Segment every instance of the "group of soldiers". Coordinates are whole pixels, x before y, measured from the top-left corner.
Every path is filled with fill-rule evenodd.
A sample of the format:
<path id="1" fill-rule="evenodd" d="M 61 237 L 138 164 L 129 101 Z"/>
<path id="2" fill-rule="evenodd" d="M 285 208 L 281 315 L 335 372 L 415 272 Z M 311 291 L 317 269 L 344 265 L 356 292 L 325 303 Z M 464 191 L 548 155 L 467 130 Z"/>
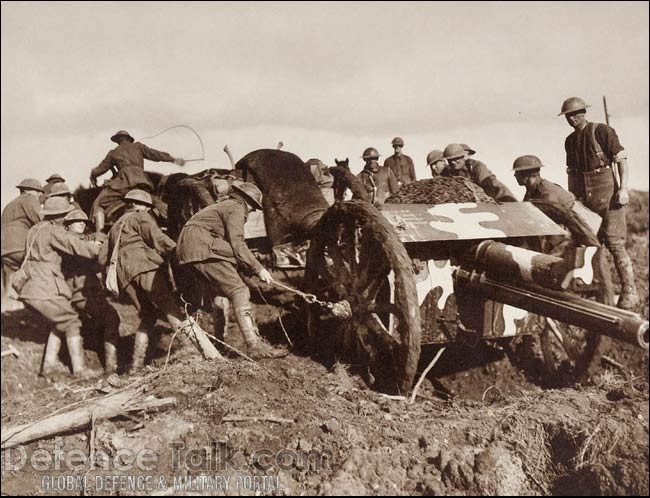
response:
<path id="1" fill-rule="evenodd" d="M 633 310 L 639 300 L 634 279 L 633 266 L 625 247 L 626 234 L 625 207 L 629 201 L 627 156 L 614 129 L 606 124 L 587 122 L 586 109 L 590 106 L 580 97 L 570 97 L 563 102 L 559 116 L 564 116 L 574 131 L 566 138 L 565 145 L 568 180 L 568 190 L 543 178 L 540 173 L 543 163 L 536 155 L 527 155 L 516 158 L 513 164 L 513 171 L 518 184 L 526 188 L 525 201 L 542 201 L 573 210 L 576 200 L 601 217 L 602 221 L 597 235 L 599 239 L 610 251 L 621 283 L 621 292 L 617 304 L 619 308 Z M 490 196 L 498 202 L 508 202 L 517 201 L 506 185 L 502 184 L 484 163 L 473 158 L 476 152 L 466 144 L 451 143 L 442 150 L 433 150 L 425 157 L 432 176 L 462 176 L 477 184 Z M 417 180 L 413 160 L 402 152 L 404 140 L 396 136 L 391 142 L 395 153 L 386 159 L 383 166 L 378 165 L 380 155 L 374 147 L 365 148 L 362 158 L 365 162 L 364 168 L 358 176 L 373 203 L 381 205 L 402 186 Z"/>
<path id="2" fill-rule="evenodd" d="M 250 301 L 250 291 L 237 270 L 240 265 L 248 266 L 261 281 L 271 284 L 273 278 L 249 250 L 244 239 L 244 225 L 250 211 L 262 208 L 262 193 L 254 184 L 241 182 L 233 186 L 229 195 L 195 214 L 184 227 L 176 243 L 164 233 L 151 212 L 157 202 L 148 190 L 151 184 L 144 172 L 144 158 L 182 162 L 164 153 L 153 150 L 133 140 L 127 132 L 121 131 L 112 137 L 118 145 L 91 174 L 92 180 L 116 164 L 117 174 L 100 193 L 93 206 L 99 223 L 104 224 L 103 212 L 115 210 L 117 204 L 127 207 L 108 232 L 86 230 L 94 223 L 71 200 L 71 192 L 60 175 L 52 175 L 43 187 L 37 179 L 24 179 L 17 187 L 21 194 L 6 206 L 2 213 L 2 261 L 5 290 L 13 289 L 17 298 L 28 308 L 39 314 L 51 328 L 43 356 L 41 375 L 50 378 L 66 371 L 58 358 L 63 338 L 66 342 L 74 377 L 87 378 L 100 374 L 86 366 L 81 331 L 83 316 L 99 324 L 104 328 L 104 372 L 109 375 L 117 371 L 120 316 L 107 299 L 107 288 L 126 296 L 139 312 L 140 323 L 136 331 L 130 371 L 136 371 L 143 367 L 151 333 L 157 320 L 164 319 L 177 334 L 184 346 L 188 345 L 187 330 L 199 325 L 183 312 L 183 306 L 173 291 L 166 269 L 171 255 L 194 276 L 213 288 L 214 294 L 228 298 L 250 358 L 273 358 L 287 355 L 286 349 L 273 347 L 259 335 Z M 104 271 L 108 275 L 104 286 L 98 278 Z"/>
<path id="3" fill-rule="evenodd" d="M 107 182 L 92 206 L 91 220 L 72 200 L 72 194 L 61 175 L 53 174 L 43 187 L 37 179 L 24 179 L 17 187 L 21 194 L 2 211 L 2 256 L 3 276 L 14 275 L 3 283 L 6 291 L 10 283 L 24 305 L 41 315 L 51 327 L 40 372 L 48 377 L 60 371 L 59 350 L 65 337 L 74 376 L 86 377 L 98 374 L 85 366 L 81 333 L 81 315 L 96 319 L 104 328 L 105 373 L 116 372 L 120 317 L 107 299 L 106 288 L 112 288 L 108 280 L 103 286 L 98 277 L 102 271 L 115 276 L 114 290 L 127 296 L 139 312 L 141 322 L 136 332 L 131 368 L 137 370 L 143 366 L 150 335 L 157 319 L 165 319 L 175 332 L 198 326 L 192 318 L 183 315 L 182 308 L 170 285 L 165 264 L 172 253 L 197 278 L 228 300 L 251 358 L 272 358 L 287 355 L 286 349 L 274 347 L 260 337 L 250 302 L 250 293 L 237 268 L 248 267 L 261 281 L 272 284 L 273 278 L 247 247 L 243 228 L 250 211 L 262 208 L 262 192 L 252 183 L 234 182 L 230 191 L 196 213 L 184 226 L 176 243 L 161 230 L 151 213 L 152 209 L 166 210 L 161 201 L 152 196 L 153 186 L 144 171 L 144 159 L 184 164 L 184 160 L 150 148 L 136 140 L 123 129 L 110 138 L 117 145 L 90 174 L 93 185 L 101 174 L 113 170 L 115 177 Z M 565 99 L 560 113 L 574 129 L 565 142 L 569 191 L 541 177 L 542 160 L 532 154 L 516 158 L 512 167 L 518 183 L 526 188 L 525 200 L 542 200 L 571 209 L 577 199 L 602 218 L 598 236 L 612 254 L 622 288 L 617 307 L 633 310 L 638 300 L 632 264 L 625 248 L 625 206 L 629 200 L 627 185 L 628 173 L 626 155 L 613 128 L 586 121 L 587 104 L 579 97 Z M 358 178 L 373 204 L 381 204 L 403 186 L 416 180 L 413 161 L 401 152 L 405 142 L 398 136 L 391 142 L 395 153 L 380 167 L 378 151 L 370 146 L 362 153 L 365 165 Z M 463 176 L 474 182 L 499 203 L 517 200 L 483 162 L 471 158 L 476 152 L 465 144 L 455 143 L 429 153 L 426 159 L 433 176 Z M 103 232 L 106 215 L 127 207 L 106 236 Z M 322 163 L 314 159 L 306 165 L 320 175 Z M 91 234 L 87 228 L 94 222 L 96 230 Z"/>

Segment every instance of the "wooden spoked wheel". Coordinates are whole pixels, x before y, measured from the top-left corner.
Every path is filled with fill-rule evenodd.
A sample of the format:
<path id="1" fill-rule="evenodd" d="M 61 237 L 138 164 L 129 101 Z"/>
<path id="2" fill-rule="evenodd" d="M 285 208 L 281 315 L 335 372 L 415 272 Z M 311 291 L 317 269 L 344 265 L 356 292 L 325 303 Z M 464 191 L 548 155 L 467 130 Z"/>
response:
<path id="1" fill-rule="evenodd" d="M 337 202 L 329 209 L 320 221 L 311 240 L 305 275 L 305 288 L 316 295 L 319 300 L 333 303 L 347 301 L 350 306 L 350 316 L 334 318 L 334 329 L 339 353 L 355 353 L 358 359 L 368 369 L 373 387 L 388 392 L 407 393 L 411 389 L 420 356 L 420 314 L 411 260 L 393 228 L 376 207 L 362 201 Z M 311 313 L 311 328 L 319 330 L 319 313 Z"/>

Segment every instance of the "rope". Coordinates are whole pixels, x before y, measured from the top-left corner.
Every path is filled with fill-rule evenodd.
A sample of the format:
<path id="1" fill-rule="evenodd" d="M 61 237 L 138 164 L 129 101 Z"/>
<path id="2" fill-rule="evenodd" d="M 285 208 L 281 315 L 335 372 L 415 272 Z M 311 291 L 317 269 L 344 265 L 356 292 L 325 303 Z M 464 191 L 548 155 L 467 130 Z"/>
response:
<path id="1" fill-rule="evenodd" d="M 194 133 L 198 140 L 201 146 L 202 153 L 201 154 L 201 158 L 185 159 L 185 162 L 199 161 L 203 161 L 205 158 L 204 145 L 200 136 L 196 130 L 189 126 L 181 124 L 182 125 L 175 125 L 167 128 L 158 133 L 151 136 L 144 137 L 140 139 L 142 141 L 153 138 L 157 137 L 168 131 L 172 129 L 179 128 L 184 128 L 189 130 Z"/>

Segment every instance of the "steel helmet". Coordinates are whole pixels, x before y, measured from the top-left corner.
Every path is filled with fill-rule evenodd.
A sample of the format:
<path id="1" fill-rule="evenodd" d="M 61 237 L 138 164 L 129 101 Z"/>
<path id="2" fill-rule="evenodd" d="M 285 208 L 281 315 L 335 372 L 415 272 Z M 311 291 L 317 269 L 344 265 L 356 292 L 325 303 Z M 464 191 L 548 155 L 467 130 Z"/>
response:
<path id="1" fill-rule="evenodd" d="M 65 180 L 60 174 L 56 173 L 54 174 L 53 174 L 45 180 L 49 183 L 57 180 L 60 182 L 65 182 Z"/>
<path id="2" fill-rule="evenodd" d="M 120 130 L 114 134 L 111 138 L 111 141 L 118 143 L 118 139 L 121 137 L 127 137 L 132 144 L 135 140 L 129 133 L 129 132 L 125 130 Z"/>
<path id="3" fill-rule="evenodd" d="M 392 139 L 391 144 L 392 146 L 396 146 L 396 145 L 404 147 L 404 142 L 402 138 L 400 137 L 396 137 Z"/>
<path id="4" fill-rule="evenodd" d="M 467 154 L 463 146 L 459 144 L 449 144 L 444 150 L 443 154 L 445 159 L 456 159 L 464 157 Z"/>
<path id="5" fill-rule="evenodd" d="M 140 189 L 133 189 L 128 192 L 124 197 L 125 200 L 133 202 L 150 206 L 153 204 L 151 196 L 148 192 Z"/>
<path id="6" fill-rule="evenodd" d="M 38 180 L 32 178 L 28 178 L 21 181 L 16 187 L 23 190 L 33 190 L 43 192 L 42 186 Z"/>
<path id="7" fill-rule="evenodd" d="M 88 223 L 89 219 L 87 215 L 82 210 L 78 209 L 74 209 L 65 216 L 63 220 L 65 224 L 73 223 L 82 221 Z"/>
<path id="8" fill-rule="evenodd" d="M 362 157 L 362 159 L 366 160 L 367 159 L 377 159 L 381 156 L 380 155 L 376 149 L 372 147 L 369 147 L 364 150 Z"/>
<path id="9" fill-rule="evenodd" d="M 50 192 L 47 197 L 57 196 L 72 195 L 71 191 L 70 191 L 68 186 L 64 183 L 59 182 L 52 185 L 51 188 Z"/>
<path id="10" fill-rule="evenodd" d="M 68 200 L 62 197 L 48 197 L 45 201 L 41 210 L 40 213 L 42 216 L 55 215 L 59 215 L 67 213 L 75 208 L 68 202 Z"/>
<path id="11" fill-rule="evenodd" d="M 476 151 L 472 149 L 469 145 L 465 144 L 460 144 L 467 153 L 470 156 L 476 154 Z"/>
<path id="12" fill-rule="evenodd" d="M 526 155 L 518 157 L 514 162 L 513 165 L 513 170 L 514 172 L 530 170 L 536 169 L 540 169 L 543 165 L 541 161 L 537 156 L 531 155 Z"/>
<path id="13" fill-rule="evenodd" d="M 257 186 L 251 183 L 245 182 L 239 183 L 233 183 L 232 190 L 237 194 L 241 195 L 244 200 L 254 209 L 262 210 L 262 193 Z"/>
<path id="14" fill-rule="evenodd" d="M 581 110 L 585 110 L 587 108 L 591 106 L 584 101 L 584 100 L 578 97 L 572 97 L 565 99 L 562 105 L 561 112 L 557 115 L 560 116 L 569 113 Z"/>
<path id="15" fill-rule="evenodd" d="M 444 159 L 444 155 L 442 151 L 438 150 L 432 150 L 426 157 L 427 165 L 430 166 L 435 163 L 439 161 Z"/>

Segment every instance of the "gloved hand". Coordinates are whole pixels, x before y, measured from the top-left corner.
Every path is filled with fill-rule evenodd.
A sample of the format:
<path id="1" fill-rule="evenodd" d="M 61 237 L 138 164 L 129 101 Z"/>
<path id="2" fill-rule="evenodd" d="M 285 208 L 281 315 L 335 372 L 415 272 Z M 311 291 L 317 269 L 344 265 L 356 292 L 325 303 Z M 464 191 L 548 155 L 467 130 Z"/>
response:
<path id="1" fill-rule="evenodd" d="M 258 275 L 259 279 L 268 284 L 272 284 L 273 278 L 271 274 L 267 269 L 263 268 L 263 269 L 259 271 Z"/>
<path id="2" fill-rule="evenodd" d="M 175 158 L 173 163 L 179 166 L 184 166 L 185 164 L 185 160 L 182 158 Z"/>

